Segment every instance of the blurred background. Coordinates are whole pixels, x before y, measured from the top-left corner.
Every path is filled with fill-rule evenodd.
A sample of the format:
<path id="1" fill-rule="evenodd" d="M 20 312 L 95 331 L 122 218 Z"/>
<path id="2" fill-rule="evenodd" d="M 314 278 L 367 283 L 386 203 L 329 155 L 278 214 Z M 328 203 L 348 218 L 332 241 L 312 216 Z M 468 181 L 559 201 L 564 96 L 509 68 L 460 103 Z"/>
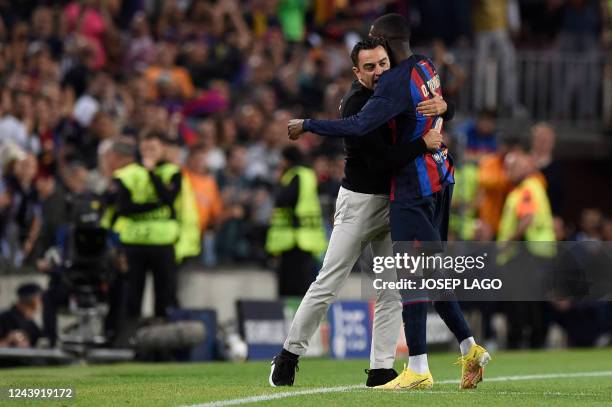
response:
<path id="1" fill-rule="evenodd" d="M 75 262 L 66 246 L 78 241 L 79 201 L 102 217 L 108 204 L 111 181 L 123 158 L 141 155 L 144 135 L 158 134 L 164 149 L 160 161 L 180 165 L 184 185 L 189 184 L 197 217 L 197 251 L 177 259 L 169 284 L 152 284 L 148 276 L 140 317 L 202 320 L 207 329 L 205 351 L 182 358 L 233 358 L 229 349 L 242 356 L 241 343 L 246 342 L 250 359 L 276 354 L 295 308 L 318 270 L 319 255 L 307 276 L 287 289 L 279 283 L 291 267 L 277 267 L 278 259 L 266 251 L 266 238 L 282 173 L 285 146 L 297 145 L 306 163 L 315 170 L 324 227 L 329 235 L 344 165 L 343 142 L 308 134 L 295 144 L 287 139 L 287 121 L 293 117 L 337 118 L 339 102 L 353 80 L 349 53 L 355 43 L 366 37 L 371 23 L 378 15 L 397 11 L 411 23 L 413 50 L 431 57 L 441 77 L 444 96 L 455 103 L 458 111 L 443 131 L 455 159 L 457 186 L 455 191 L 452 240 L 495 240 L 505 197 L 515 186 L 504 165 L 505 154 L 517 148 L 526 154 L 533 169 L 543 175 L 557 240 L 612 241 L 612 0 L 146 0 L 0 1 L 0 308 L 25 324 L 21 328 L 0 322 L 0 345 L 26 347 L 61 345 L 68 329 L 84 322 L 82 308 L 102 306 L 102 326 L 79 336 L 81 341 L 103 336 L 99 343 L 111 347 L 124 334 L 124 306 L 130 270 L 115 236 L 102 243 L 110 265 L 83 283 L 68 272 Z M 610 343 L 610 306 L 606 303 L 578 304 L 560 302 L 541 305 L 543 332 L 537 332 L 529 318 L 508 318 L 503 308 L 489 304 L 468 307 L 490 347 L 603 346 Z M 311 354 L 345 357 L 367 354 L 334 348 L 334 321 L 319 331 Z M 340 295 L 347 309 L 360 309 L 360 278 L 356 272 Z M 451 338 L 434 326 L 429 339 L 445 347 Z M 94 306 L 75 296 L 83 285 L 91 285 Z M 153 306 L 154 297 L 169 296 L 170 313 Z M 367 327 L 370 310 L 365 302 L 363 325 Z"/>

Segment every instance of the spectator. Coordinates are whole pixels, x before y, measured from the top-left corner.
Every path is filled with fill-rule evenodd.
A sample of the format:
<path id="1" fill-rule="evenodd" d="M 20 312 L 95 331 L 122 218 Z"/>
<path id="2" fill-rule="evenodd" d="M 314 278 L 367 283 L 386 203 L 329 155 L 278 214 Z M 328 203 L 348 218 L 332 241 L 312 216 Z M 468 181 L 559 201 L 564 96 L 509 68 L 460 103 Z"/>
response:
<path id="1" fill-rule="evenodd" d="M 496 114 L 492 111 L 486 110 L 482 110 L 478 115 L 477 120 L 469 120 L 457 128 L 456 132 L 461 138 L 461 142 L 464 148 L 464 160 L 469 161 L 478 161 L 483 155 L 496 152 L 497 148 Z"/>
<path id="2" fill-rule="evenodd" d="M 571 240 L 582 241 L 597 241 L 602 240 L 601 229 L 602 228 L 603 216 L 600 210 L 593 208 L 586 208 L 582 210 L 580 217 L 579 229 L 577 233 L 573 236 Z"/>
<path id="3" fill-rule="evenodd" d="M 564 119 L 569 117 L 571 105 L 576 101 L 578 117 L 583 118 L 594 118 L 597 103 L 598 91 L 601 85 L 601 73 L 599 61 L 599 41 L 602 23 L 602 9 L 600 0 L 571 0 L 566 2 L 558 2 L 552 7 L 562 7 L 563 13 L 561 29 L 557 41 L 557 50 L 559 54 L 561 63 L 553 64 L 553 83 L 564 83 L 563 89 L 553 88 L 557 90 L 553 95 L 553 107 L 557 117 Z M 574 63 L 578 56 L 581 64 Z"/>
<path id="4" fill-rule="evenodd" d="M 555 239 L 553 220 L 548 199 L 544 188 L 545 182 L 542 175 L 538 172 L 532 157 L 523 151 L 517 150 L 508 154 L 505 159 L 506 171 L 509 179 L 515 186 L 506 199 L 501 219 L 497 240 L 501 242 L 509 242 L 498 258 L 498 264 L 502 264 L 510 271 L 512 267 L 532 270 L 548 270 L 548 263 L 555 254 L 555 247 L 552 243 Z M 532 301 L 509 303 L 506 312 L 508 320 L 508 347 L 520 349 L 528 333 L 528 347 L 539 348 L 544 346 L 548 327 L 546 316 L 546 303 Z M 543 282 L 535 275 L 531 275 L 530 287 L 540 287 Z M 515 242 L 526 241 L 524 248 Z M 540 274 L 545 275 L 545 271 Z"/>
<path id="5" fill-rule="evenodd" d="M 144 75 L 149 85 L 149 100 L 156 100 L 160 97 L 167 99 L 171 99 L 176 98 L 180 100 L 186 100 L 190 99 L 194 96 L 195 90 L 191 77 L 186 69 L 176 65 L 176 61 L 178 49 L 178 44 L 170 39 L 159 44 L 157 51 L 157 64 L 150 66 L 145 70 Z"/>
<path id="6" fill-rule="evenodd" d="M 292 42 L 298 42 L 303 39 L 305 30 L 305 24 L 306 2 L 301 0 L 282 0 L 278 2 L 277 11 L 285 39 Z"/>
<path id="7" fill-rule="evenodd" d="M 506 198 L 512 187 L 512 185 L 505 170 L 504 163 L 506 155 L 518 147 L 509 142 L 501 144 L 498 152 L 486 155 L 479 161 L 478 176 L 478 187 L 479 191 L 478 202 L 478 217 L 483 222 L 491 229 L 495 236 L 498 230 L 504 203 Z"/>
<path id="8" fill-rule="evenodd" d="M 228 153 L 228 162 L 226 168 L 218 174 L 217 180 L 221 193 L 221 197 L 224 204 L 224 209 L 222 215 L 222 222 L 217 237 L 217 253 L 220 261 L 244 261 L 248 259 L 250 252 L 250 245 L 247 238 L 249 225 L 247 221 L 251 210 L 251 204 L 253 196 L 253 184 L 246 176 L 246 149 L 241 146 L 236 146 Z"/>
<path id="9" fill-rule="evenodd" d="M 126 53 L 124 59 L 124 71 L 129 74 L 136 73 L 143 73 L 147 67 L 155 62 L 156 52 L 156 47 L 150 32 L 150 28 L 147 20 L 147 16 L 142 12 L 138 12 L 133 17 L 131 25 L 131 34 L 127 47 Z"/>
<path id="10" fill-rule="evenodd" d="M 284 148 L 282 152 L 281 177 L 275 197 L 275 207 L 267 237 L 266 248 L 271 255 L 280 256 L 278 267 L 278 297 L 289 296 L 303 296 L 314 279 L 316 266 L 315 257 L 321 254 L 325 249 L 327 243 L 321 215 L 321 209 L 316 186 L 316 176 L 313 170 L 303 165 L 302 154 L 296 146 L 289 146 Z"/>
<path id="11" fill-rule="evenodd" d="M 31 31 L 32 40 L 43 43 L 49 48 L 51 55 L 54 60 L 59 60 L 63 50 L 63 45 L 62 41 L 58 35 L 57 28 L 54 24 L 54 15 L 52 9 L 47 6 L 39 6 L 34 9 L 32 17 L 32 33 Z"/>
<path id="12" fill-rule="evenodd" d="M 516 65 L 515 49 L 510 36 L 511 27 L 509 23 L 509 7 L 514 3 L 510 0 L 479 0 L 473 3 L 473 20 L 475 37 L 476 55 L 474 78 L 475 105 L 477 109 L 490 108 L 496 108 L 503 112 L 515 114 L 518 107 Z M 486 81 L 486 72 L 488 61 L 492 57 L 497 61 L 499 72 L 499 80 L 501 84 L 501 105 L 491 104 L 487 95 L 490 91 L 490 86 L 497 86 L 498 81 Z"/>
<path id="13" fill-rule="evenodd" d="M 209 174 L 209 170 L 207 166 L 207 149 L 199 144 L 191 148 L 183 172 L 191 183 L 195 197 L 198 214 L 199 226 L 202 237 L 203 236 L 202 240 L 205 245 L 203 249 L 203 255 L 210 261 L 207 261 L 208 265 L 216 262 L 214 253 L 207 253 L 210 249 L 214 250 L 214 230 L 218 228 L 221 218 L 223 204 L 217 183 L 214 177 Z"/>
<path id="14" fill-rule="evenodd" d="M 440 76 L 441 82 L 444 86 L 444 92 L 445 98 L 456 101 L 459 97 L 459 92 L 463 87 L 467 79 L 466 71 L 458 64 L 456 58 L 445 46 L 443 41 L 439 39 L 434 40 L 432 45 L 433 61 Z"/>
<path id="15" fill-rule="evenodd" d="M 0 314 L 0 347 L 7 347 L 30 348 L 36 347 L 37 343 L 41 336 L 41 331 L 34 321 L 34 318 L 41 308 L 42 300 L 41 296 L 42 290 L 38 284 L 32 283 L 27 283 L 20 286 L 17 290 L 17 295 L 18 299 L 12 308 Z"/>
<path id="16" fill-rule="evenodd" d="M 238 133 L 237 135 L 239 142 L 248 143 L 253 143 L 258 141 L 261 139 L 262 129 L 265 119 L 262 109 L 257 105 L 251 103 L 247 103 L 239 107 L 237 117 L 237 122 L 236 122 Z"/>
<path id="17" fill-rule="evenodd" d="M 247 177 L 253 180 L 259 180 L 272 185 L 275 180 L 275 173 L 280 161 L 280 149 L 286 142 L 286 125 L 291 116 L 290 112 L 279 110 L 274 115 L 271 121 L 264 125 L 262 139 L 248 148 L 247 153 L 247 166 L 246 171 Z"/>
<path id="18" fill-rule="evenodd" d="M 62 21 L 64 33 L 73 33 L 84 38 L 90 45 L 93 51 L 93 69 L 101 68 L 106 62 L 106 53 L 104 45 L 104 36 L 113 26 L 108 8 L 108 2 L 99 0 L 88 0 L 81 2 L 71 2 L 65 7 Z"/>
<path id="19" fill-rule="evenodd" d="M 2 103 L 1 110 L 2 116 L 0 119 L 0 133 L 2 136 L 0 139 L 0 144 L 11 142 L 15 144 L 24 150 L 37 153 L 39 148 L 39 142 L 36 137 L 31 137 L 29 133 L 33 124 L 32 103 L 32 98 L 28 93 L 17 90 L 10 90 L 5 88 L 2 97 Z"/>
<path id="20" fill-rule="evenodd" d="M 554 160 L 553 154 L 556 142 L 556 136 L 555 131 L 550 124 L 543 122 L 537 124 L 531 128 L 531 146 L 530 151 L 538 169 L 545 177 L 547 184 L 547 193 L 550 201 L 553 214 L 557 215 L 562 212 L 563 196 L 563 186 L 562 181 L 564 178 L 561 167 L 556 160 Z"/>
<path id="21" fill-rule="evenodd" d="M 204 151 L 206 156 L 205 163 L 208 169 L 214 173 L 222 170 L 226 165 L 226 159 L 225 154 L 222 149 L 217 146 L 218 140 L 218 134 L 217 127 L 212 119 L 204 119 L 197 125 L 197 136 L 198 148 Z"/>
<path id="22" fill-rule="evenodd" d="M 88 83 L 87 73 L 86 75 L 85 82 L 87 84 L 85 92 L 79 96 L 76 100 L 72 114 L 79 125 L 85 128 L 90 125 L 96 113 L 100 110 L 101 106 L 100 103 L 105 87 L 109 85 L 109 79 L 106 73 L 102 72 L 96 72 Z"/>
<path id="23" fill-rule="evenodd" d="M 7 212 L 8 221 L 4 222 L 5 229 L 4 233 L 16 246 L 12 253 L 15 264 L 19 266 L 25 262 L 32 260 L 30 257 L 38 236 L 42 222 L 38 197 L 34 183 L 38 164 L 33 154 L 27 154 L 15 163 L 13 173 L 5 175 L 5 187 L 11 202 Z"/>

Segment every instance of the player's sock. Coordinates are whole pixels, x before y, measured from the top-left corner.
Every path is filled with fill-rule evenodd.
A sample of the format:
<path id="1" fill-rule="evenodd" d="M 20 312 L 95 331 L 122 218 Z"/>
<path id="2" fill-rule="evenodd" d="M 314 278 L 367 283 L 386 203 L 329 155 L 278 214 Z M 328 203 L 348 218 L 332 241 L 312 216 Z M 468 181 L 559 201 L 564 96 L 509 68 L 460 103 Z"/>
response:
<path id="1" fill-rule="evenodd" d="M 427 354 L 420 354 L 422 355 L 409 356 L 408 368 L 418 374 L 426 374 L 429 370 L 428 363 Z"/>
<path id="2" fill-rule="evenodd" d="M 474 336 L 471 336 L 461 341 L 459 345 L 462 356 L 466 356 L 469 352 L 473 344 L 474 345 L 475 345 L 475 341 L 473 337 Z"/>
<path id="3" fill-rule="evenodd" d="M 444 322 L 454 335 L 458 342 L 461 343 L 468 338 L 473 337 L 470 329 L 458 303 L 455 299 L 450 301 L 438 301 L 434 302 L 435 309 Z"/>
<path id="4" fill-rule="evenodd" d="M 402 315 L 403 317 L 405 334 L 410 356 L 422 355 L 427 353 L 426 340 L 427 302 L 418 302 L 414 303 L 404 303 Z"/>
<path id="5" fill-rule="evenodd" d="M 295 360 L 296 362 L 299 358 L 299 355 L 293 353 L 283 348 L 280 354 L 282 356 L 280 357 L 286 358 L 290 360 Z"/>

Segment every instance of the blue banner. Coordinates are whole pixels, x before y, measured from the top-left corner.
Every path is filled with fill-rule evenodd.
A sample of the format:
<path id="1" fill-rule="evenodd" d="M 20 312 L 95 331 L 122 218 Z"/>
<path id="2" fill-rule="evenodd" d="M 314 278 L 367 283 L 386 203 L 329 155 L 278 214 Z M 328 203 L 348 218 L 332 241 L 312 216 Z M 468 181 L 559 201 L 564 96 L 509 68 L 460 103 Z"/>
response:
<path id="1" fill-rule="evenodd" d="M 282 348 L 287 332 L 286 333 L 284 314 L 284 304 L 280 301 L 253 301 L 239 300 L 237 302 L 240 333 L 242 337 L 248 346 L 248 360 L 265 360 L 270 359 L 276 355 Z"/>
<path id="2" fill-rule="evenodd" d="M 330 325 L 330 346 L 332 357 L 337 359 L 354 358 L 369 358 L 370 354 L 371 342 L 372 335 L 371 326 L 372 326 L 368 303 L 364 301 L 340 301 L 331 305 L 328 314 L 328 318 Z"/>

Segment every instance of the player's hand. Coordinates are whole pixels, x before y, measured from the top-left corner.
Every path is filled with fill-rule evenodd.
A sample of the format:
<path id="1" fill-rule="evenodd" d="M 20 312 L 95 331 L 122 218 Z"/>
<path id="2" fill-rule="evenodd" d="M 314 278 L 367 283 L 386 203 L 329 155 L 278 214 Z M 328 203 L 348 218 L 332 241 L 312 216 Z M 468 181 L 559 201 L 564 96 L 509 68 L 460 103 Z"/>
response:
<path id="1" fill-rule="evenodd" d="M 446 112 L 447 108 L 447 104 L 441 96 L 437 95 L 433 98 L 420 102 L 417 106 L 417 112 L 427 117 L 440 115 Z"/>
<path id="2" fill-rule="evenodd" d="M 288 135 L 290 140 L 298 140 L 300 137 L 304 132 L 303 128 L 303 124 L 304 120 L 302 119 L 291 119 L 288 123 Z"/>
<path id="3" fill-rule="evenodd" d="M 443 139 L 441 133 L 433 129 L 430 129 L 423 137 L 423 138 L 429 151 L 435 151 L 441 148 Z"/>

